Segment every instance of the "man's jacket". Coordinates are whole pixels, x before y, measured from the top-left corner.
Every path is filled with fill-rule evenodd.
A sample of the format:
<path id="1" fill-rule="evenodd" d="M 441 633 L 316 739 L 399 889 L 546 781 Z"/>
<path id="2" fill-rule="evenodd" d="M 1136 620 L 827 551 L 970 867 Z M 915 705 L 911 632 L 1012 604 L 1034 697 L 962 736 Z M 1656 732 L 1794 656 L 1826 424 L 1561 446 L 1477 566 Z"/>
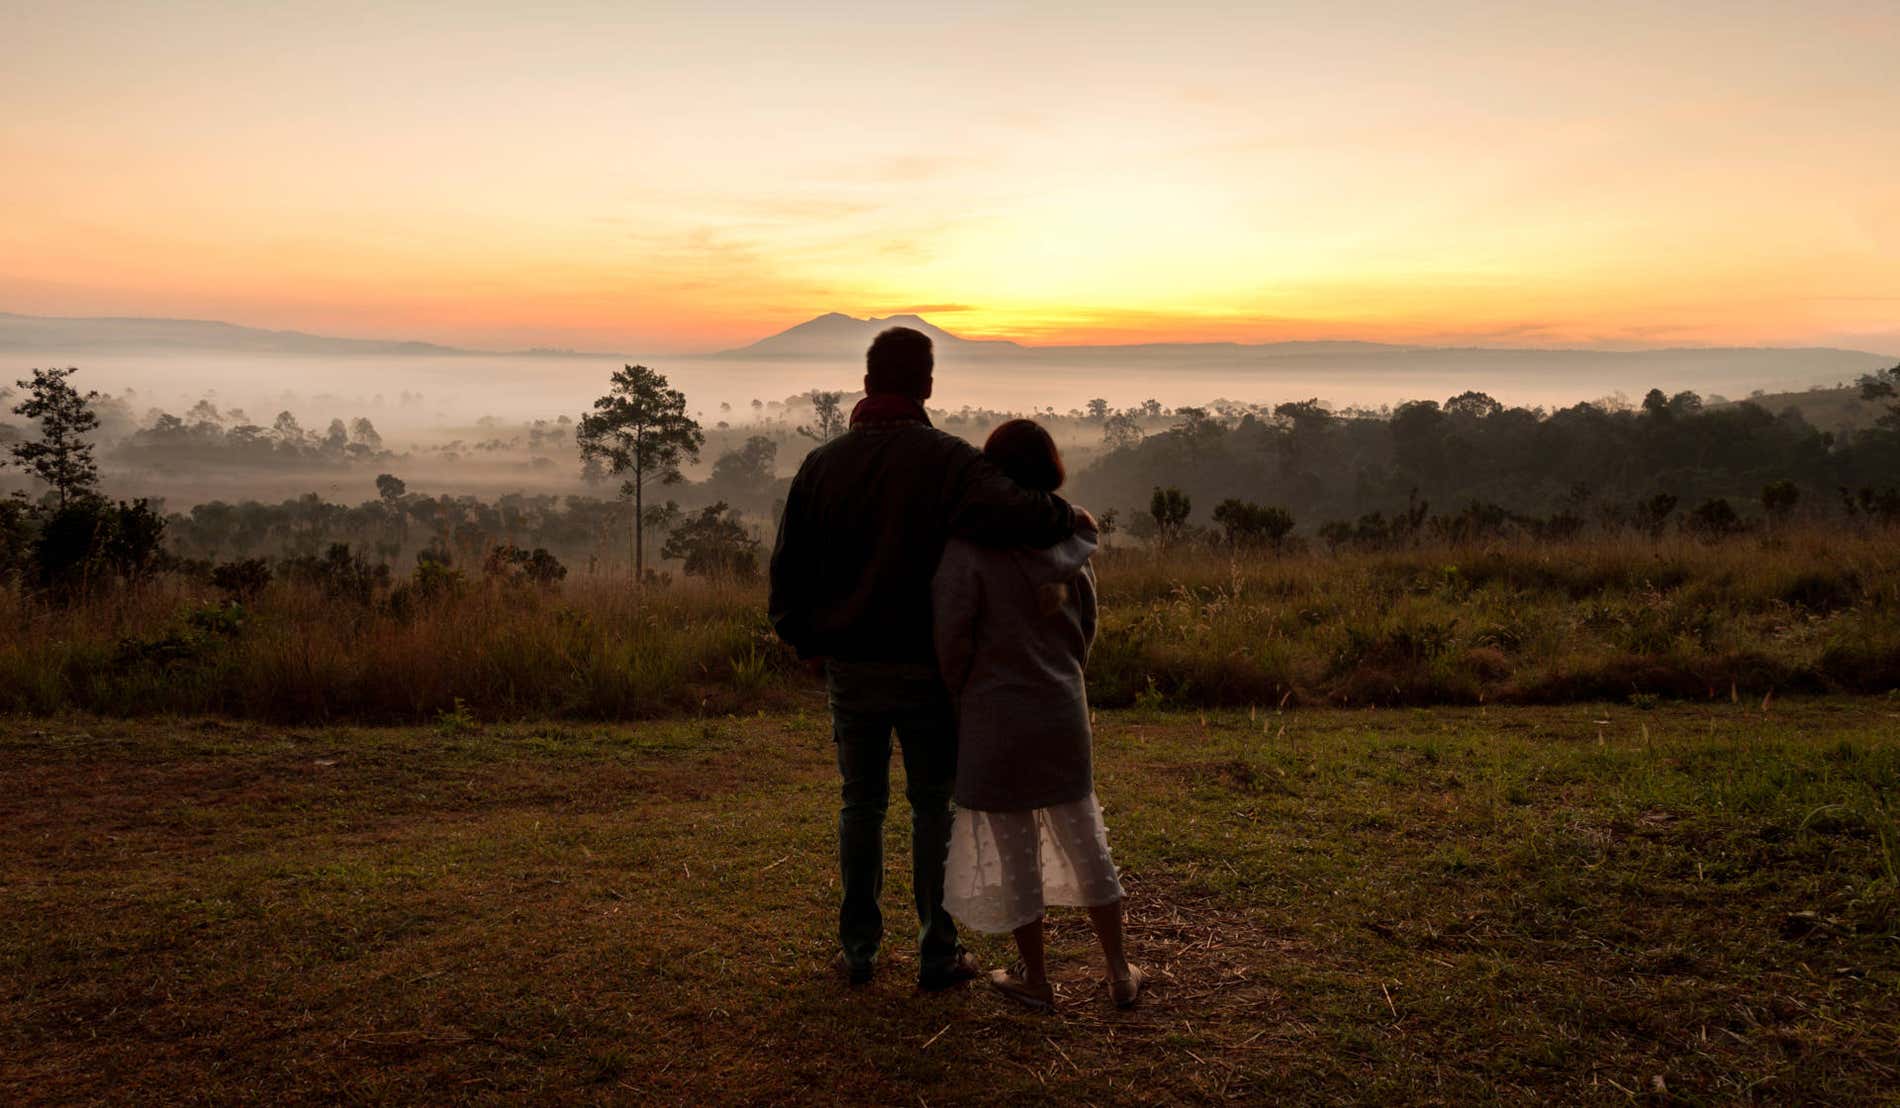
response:
<path id="1" fill-rule="evenodd" d="M 962 536 L 984 545 L 1046 547 L 1070 537 L 1075 527 L 1073 511 L 1061 497 L 1022 489 L 966 441 L 933 428 L 925 418 L 862 422 L 807 455 L 790 487 L 771 560 L 769 616 L 779 636 L 804 657 L 827 657 L 845 661 L 934 662 L 931 582 L 949 537 Z"/>

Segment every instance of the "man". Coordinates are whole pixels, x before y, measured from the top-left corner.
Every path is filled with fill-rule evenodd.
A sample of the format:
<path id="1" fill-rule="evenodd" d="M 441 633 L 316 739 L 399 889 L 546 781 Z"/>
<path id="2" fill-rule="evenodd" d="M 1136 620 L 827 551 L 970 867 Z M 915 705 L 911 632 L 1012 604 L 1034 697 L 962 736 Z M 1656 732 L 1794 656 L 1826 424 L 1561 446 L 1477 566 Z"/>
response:
<path id="1" fill-rule="evenodd" d="M 892 731 L 900 743 L 912 816 L 912 866 L 920 935 L 920 986 L 931 991 L 975 977 L 977 964 L 958 944 L 955 925 L 942 904 L 956 759 L 954 719 L 933 655 L 931 582 L 947 541 L 954 534 L 995 546 L 1049 546 L 1073 534 L 1079 512 L 1054 494 L 1029 492 L 1015 484 L 967 442 L 933 428 L 922 403 L 932 396 L 934 359 L 930 338 L 917 330 L 897 326 L 879 334 L 867 351 L 866 396 L 853 411 L 847 433 L 809 453 L 790 487 L 771 561 L 769 615 L 777 632 L 803 658 L 824 660 L 842 790 L 839 839 L 842 891 L 837 966 L 854 986 L 871 980 L 881 939 L 882 831 L 888 800 Z"/>

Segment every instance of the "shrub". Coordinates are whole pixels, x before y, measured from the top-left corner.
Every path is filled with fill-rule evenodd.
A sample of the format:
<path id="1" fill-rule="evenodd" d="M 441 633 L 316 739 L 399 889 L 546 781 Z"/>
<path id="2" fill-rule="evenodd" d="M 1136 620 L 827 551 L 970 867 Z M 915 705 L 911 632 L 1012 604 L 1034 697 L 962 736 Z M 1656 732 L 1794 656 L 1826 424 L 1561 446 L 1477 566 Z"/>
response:
<path id="1" fill-rule="evenodd" d="M 1266 545 L 1278 549 L 1296 524 L 1290 513 L 1278 507 L 1264 506 L 1230 498 L 1217 505 L 1212 514 L 1213 520 L 1223 529 L 1227 543 L 1231 546 L 1245 547 Z"/>
<path id="2" fill-rule="evenodd" d="M 1178 488 L 1164 488 L 1157 486 L 1152 491 L 1149 512 L 1159 538 L 1164 542 L 1179 539 L 1191 510 L 1191 499 Z"/>
<path id="3" fill-rule="evenodd" d="M 32 545 L 33 570 L 40 586 L 64 595 L 114 579 L 135 583 L 151 576 L 164 562 L 162 545 L 165 523 L 144 499 L 115 503 L 94 497 L 80 495 L 42 511 L 38 533 Z"/>
<path id="4" fill-rule="evenodd" d="M 1800 489 L 1792 482 L 1784 479 L 1771 482 L 1763 487 L 1760 498 L 1765 512 L 1770 520 L 1777 524 L 1784 524 L 1792 514 L 1800 499 Z"/>
<path id="5" fill-rule="evenodd" d="M 761 543 L 750 534 L 724 501 L 719 501 L 690 516 L 669 535 L 662 549 L 662 557 L 683 559 L 683 572 L 689 576 L 730 578 L 747 581 L 757 578 L 757 556 Z"/>
<path id="6" fill-rule="evenodd" d="M 210 580 L 212 585 L 228 595 L 241 601 L 251 601 L 268 586 L 272 578 L 270 566 L 266 560 L 261 558 L 251 558 L 217 565 L 211 569 Z"/>
<path id="7" fill-rule="evenodd" d="M 567 577 L 567 568 L 545 548 L 537 547 L 530 552 L 512 544 L 506 544 L 491 548 L 484 562 L 483 573 L 486 578 L 510 584 L 526 584 L 545 588 L 554 586 Z"/>
<path id="8" fill-rule="evenodd" d="M 1668 493 L 1658 493 L 1637 503 L 1632 513 L 1634 525 L 1652 538 L 1658 538 L 1662 534 L 1667 519 L 1674 511 L 1678 503 L 1677 497 Z"/>
<path id="9" fill-rule="evenodd" d="M 152 636 L 130 636 L 120 640 L 114 662 L 122 670 L 144 665 L 163 667 L 197 660 L 223 640 L 237 636 L 243 630 L 248 612 L 237 602 L 200 604 L 187 608 L 173 625 Z"/>
<path id="10" fill-rule="evenodd" d="M 1840 487 L 1839 493 L 1843 508 L 1850 521 L 1857 523 L 1868 523 L 1889 526 L 1900 524 L 1900 489 L 1893 488 L 1881 489 L 1866 487 L 1851 491 L 1845 487 Z"/>
<path id="11" fill-rule="evenodd" d="M 1727 499 L 1713 498 L 1698 506 L 1683 523 L 1685 531 L 1707 540 L 1714 540 L 1740 533 L 1747 528 Z"/>
<path id="12" fill-rule="evenodd" d="M 371 603 L 380 589 L 388 585 L 391 576 L 386 564 L 371 564 L 360 554 L 353 552 L 347 543 L 332 543 L 322 557 L 307 556 L 284 559 L 279 568 L 287 578 L 316 586 L 328 598 L 366 606 Z"/>

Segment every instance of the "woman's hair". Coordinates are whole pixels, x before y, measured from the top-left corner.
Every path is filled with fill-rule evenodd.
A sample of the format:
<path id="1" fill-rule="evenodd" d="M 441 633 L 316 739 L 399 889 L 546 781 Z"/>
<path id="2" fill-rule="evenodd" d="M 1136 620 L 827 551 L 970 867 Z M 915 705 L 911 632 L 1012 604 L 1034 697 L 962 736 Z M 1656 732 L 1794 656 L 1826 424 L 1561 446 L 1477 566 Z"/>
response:
<path id="1" fill-rule="evenodd" d="M 984 454 L 1009 477 L 1024 487 L 1038 492 L 1052 492 L 1061 487 L 1067 476 L 1055 442 L 1049 432 L 1033 421 L 1026 419 L 1014 419 L 1001 424 L 992 431 L 984 447 Z"/>

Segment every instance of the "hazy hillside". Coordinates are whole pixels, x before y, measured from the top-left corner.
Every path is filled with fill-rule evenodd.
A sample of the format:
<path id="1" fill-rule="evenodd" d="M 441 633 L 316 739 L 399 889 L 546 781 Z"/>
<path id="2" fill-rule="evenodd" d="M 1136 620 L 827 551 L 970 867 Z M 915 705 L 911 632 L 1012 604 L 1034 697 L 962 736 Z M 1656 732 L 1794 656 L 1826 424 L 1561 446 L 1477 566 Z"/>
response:
<path id="1" fill-rule="evenodd" d="M 1851 386 L 1843 388 L 1820 388 L 1798 391 L 1759 394 L 1748 397 L 1747 401 L 1776 414 L 1792 409 L 1800 413 L 1807 422 L 1818 430 L 1837 433 L 1863 430 L 1874 426 L 1887 409 L 1887 402 L 1862 400 L 1858 387 Z"/>
<path id="2" fill-rule="evenodd" d="M 42 317 L 0 313 L 0 351 L 19 351 L 38 355 L 62 357 L 93 352 L 155 353 L 181 349 L 290 354 L 430 354 L 434 355 L 464 353 L 456 349 L 429 343 L 336 338 L 293 331 L 274 331 L 211 321 L 154 318 L 80 317 Z"/>
<path id="3" fill-rule="evenodd" d="M 912 326 L 932 336 L 942 354 L 962 364 L 1004 363 L 1060 375 L 1074 371 L 1221 372 L 1241 382 L 1251 378 L 1263 384 L 1289 380 L 1417 381 L 1440 378 L 1449 386 L 1483 388 L 1504 377 L 1542 388 L 1569 386 L 1593 396 L 1620 389 L 1656 387 L 1721 391 L 1759 387 L 1783 389 L 1849 384 L 1861 375 L 1894 364 L 1895 355 L 1831 348 L 1682 348 L 1618 350 L 1411 346 L 1352 341 L 1313 341 L 1266 343 L 1155 343 L 1116 345 L 1026 346 L 1014 342 L 965 340 L 911 314 L 864 320 L 830 312 L 742 348 L 721 353 L 720 358 L 792 358 L 855 362 L 876 332 L 895 325 Z"/>
<path id="4" fill-rule="evenodd" d="M 0 351 L 55 357 L 79 356 L 92 352 L 139 354 L 156 354 L 181 350 L 268 354 L 360 356 L 365 355 L 484 355 L 498 352 L 472 350 L 426 342 L 345 338 L 294 331 L 254 328 L 218 321 L 137 317 L 43 317 L 0 312 Z M 524 356 L 596 356 L 568 350 L 539 349 L 504 352 Z"/>
<path id="5" fill-rule="evenodd" d="M 483 352 L 424 343 L 342 338 L 194 320 L 126 318 L 49 318 L 0 313 L 0 355 L 14 378 L 40 364 L 80 365 L 92 386 L 106 391 L 135 389 L 151 403 L 185 406 L 213 391 L 227 404 L 273 410 L 305 408 L 304 395 L 327 394 L 343 405 L 377 410 L 379 396 L 426 395 L 429 419 L 471 419 L 496 412 L 547 418 L 583 411 L 612 369 L 625 360 L 657 366 L 705 413 L 747 408 L 752 400 L 856 386 L 865 347 L 878 331 L 897 324 L 930 333 L 939 348 L 941 403 L 1027 410 L 1073 408 L 1098 395 L 1119 408 L 1157 397 L 1165 405 L 1203 404 L 1218 397 L 1256 404 L 1318 397 L 1335 405 L 1373 407 L 1479 389 L 1512 404 L 1560 407 L 1621 392 L 1634 401 L 1651 388 L 1729 396 L 1841 387 L 1899 360 L 1895 355 L 1829 348 L 1713 348 L 1622 351 L 1427 347 L 1348 341 L 1265 343 L 1158 343 L 1111 346 L 1026 346 L 1013 342 L 964 339 L 912 314 L 865 320 L 830 312 L 737 350 L 700 356 L 642 352 L 587 354 L 565 351 Z M 1849 408 L 1814 418 L 1824 429 L 1865 425 L 1866 414 Z"/>

